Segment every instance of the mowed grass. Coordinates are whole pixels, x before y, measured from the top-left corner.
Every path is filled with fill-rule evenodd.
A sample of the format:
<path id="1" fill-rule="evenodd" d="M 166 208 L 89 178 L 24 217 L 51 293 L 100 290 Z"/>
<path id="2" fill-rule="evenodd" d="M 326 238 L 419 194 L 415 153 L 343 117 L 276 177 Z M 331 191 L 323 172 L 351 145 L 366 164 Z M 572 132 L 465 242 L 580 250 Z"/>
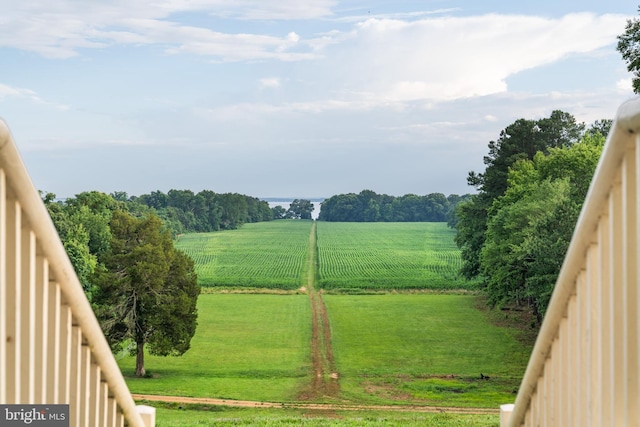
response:
<path id="1" fill-rule="evenodd" d="M 516 390 L 523 375 L 531 348 L 519 342 L 517 330 L 494 326 L 484 313 L 474 308 L 474 297 L 463 295 L 386 294 L 361 296 L 347 295 L 324 295 L 330 319 L 333 347 L 343 398 L 359 402 L 380 403 L 394 402 L 463 407 L 496 407 L 500 404 L 513 402 Z M 481 374 L 491 378 L 482 380 Z"/>
<path id="2" fill-rule="evenodd" d="M 200 286 L 224 287 L 228 288 L 241 287 L 280 289 L 298 289 L 304 281 L 305 267 L 309 251 L 309 238 L 312 222 L 297 220 L 280 220 L 274 221 L 244 224 L 240 229 L 207 233 L 194 233 L 183 235 L 176 241 L 175 246 L 186 253 L 194 260 Z"/>
<path id="3" fill-rule="evenodd" d="M 145 366 L 152 378 L 134 378 L 135 357 L 126 356 L 118 361 L 132 393 L 255 400 L 260 401 L 295 401 L 298 391 L 310 381 L 310 357 L 309 348 L 311 329 L 310 304 L 306 295 L 272 295 L 202 294 L 198 302 L 198 325 L 196 333 L 191 342 L 191 348 L 182 357 L 156 357 L 146 354 Z"/>
<path id="4" fill-rule="evenodd" d="M 287 426 L 324 427 L 390 427 L 419 426 L 442 427 L 499 427 L 499 415 L 461 415 L 442 413 L 425 413 L 376 411 L 358 412 L 336 411 L 329 416 L 325 415 L 321 412 L 307 411 L 296 409 L 247 409 L 224 407 L 207 407 L 196 410 L 186 408 L 178 409 L 173 404 L 174 408 L 157 407 L 156 427 L 231 426 L 276 427 Z M 153 406 L 158 406 L 157 402 L 148 402 Z"/>
<path id="5" fill-rule="evenodd" d="M 466 282 L 458 273 L 462 264 L 460 252 L 454 242 L 455 231 L 447 227 L 446 223 L 356 223 L 318 222 L 317 231 L 317 241 L 319 261 L 319 286 L 324 289 L 350 291 L 360 289 L 377 290 L 400 289 L 449 289 L 474 287 L 473 283 Z"/>

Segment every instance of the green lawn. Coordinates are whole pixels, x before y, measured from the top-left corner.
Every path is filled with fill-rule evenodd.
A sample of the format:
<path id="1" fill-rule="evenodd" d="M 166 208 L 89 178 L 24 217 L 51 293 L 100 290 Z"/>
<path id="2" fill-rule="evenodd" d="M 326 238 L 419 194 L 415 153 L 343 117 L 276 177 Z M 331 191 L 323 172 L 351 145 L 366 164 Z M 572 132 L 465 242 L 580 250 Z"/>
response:
<path id="1" fill-rule="evenodd" d="M 309 382 L 310 366 L 309 346 L 311 326 L 310 305 L 307 295 L 262 295 L 204 294 L 199 297 L 198 306 L 199 314 L 197 331 L 191 343 L 191 349 L 182 357 L 157 357 L 146 355 L 145 366 L 154 378 L 134 379 L 135 357 L 126 357 L 118 361 L 133 393 L 273 401 L 286 401 L 295 400 L 298 391 Z"/>
<path id="2" fill-rule="evenodd" d="M 484 314 L 474 308 L 474 297 L 461 295 L 424 295 L 388 294 L 362 296 L 328 295 L 324 297 L 330 318 L 333 346 L 343 397 L 351 400 L 375 403 L 394 401 L 412 401 L 428 404 L 450 406 L 492 407 L 515 400 L 514 390 L 519 386 L 531 348 L 518 342 L 516 330 L 493 326 Z M 490 380 L 480 380 L 480 374 L 490 376 Z"/>
<path id="3" fill-rule="evenodd" d="M 194 260 L 200 286 L 293 289 L 299 288 L 304 281 L 305 268 L 309 247 L 309 236 L 312 221 L 290 220 L 273 221 L 245 224 L 240 229 L 207 233 L 192 233 L 181 236 L 175 244 L 177 248 L 185 252 Z"/>
<path id="4" fill-rule="evenodd" d="M 461 264 L 461 254 L 454 242 L 455 231 L 447 227 L 446 223 L 356 223 L 318 222 L 317 231 L 317 242 L 319 258 L 320 287 L 331 290 L 378 289 L 450 289 L 474 287 L 458 274 Z"/>
<path id="5" fill-rule="evenodd" d="M 159 407 L 157 411 L 156 427 L 167 427 L 218 426 L 222 427 L 243 426 L 270 427 L 295 426 L 316 427 L 393 427 L 416 426 L 445 427 L 499 427 L 499 415 L 467 415 L 419 413 L 377 412 L 353 412 L 337 411 L 328 415 L 321 412 L 305 411 L 293 409 L 240 409 L 224 407 L 207 408 L 203 410 L 177 409 L 170 409 Z"/>
<path id="6" fill-rule="evenodd" d="M 341 389 L 340 401 L 374 404 L 405 403 L 450 406 L 494 407 L 514 400 L 513 390 L 518 387 L 530 349 L 516 340 L 516 331 L 493 326 L 483 313 L 474 308 L 474 297 L 461 295 L 403 294 L 361 296 L 324 295 L 331 323 L 332 340 Z M 124 357 L 119 362 L 133 393 L 192 396 L 280 402 L 295 401 L 299 392 L 310 383 L 310 342 L 311 320 L 309 298 L 305 295 L 205 294 L 199 298 L 199 325 L 190 350 L 180 358 L 146 357 L 146 366 L 154 378 L 137 379 L 133 377 L 134 357 Z M 491 377 L 480 381 L 480 373 Z"/>

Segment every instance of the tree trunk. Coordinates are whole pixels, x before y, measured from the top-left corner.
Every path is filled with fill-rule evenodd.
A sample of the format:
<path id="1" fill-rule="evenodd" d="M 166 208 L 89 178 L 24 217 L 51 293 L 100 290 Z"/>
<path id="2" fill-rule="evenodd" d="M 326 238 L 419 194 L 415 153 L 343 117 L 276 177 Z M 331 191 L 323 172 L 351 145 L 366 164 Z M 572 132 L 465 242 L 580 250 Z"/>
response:
<path id="1" fill-rule="evenodd" d="M 136 366 L 136 370 L 135 375 L 138 377 L 144 377 L 146 373 L 144 366 L 144 342 L 139 342 L 137 343 Z"/>

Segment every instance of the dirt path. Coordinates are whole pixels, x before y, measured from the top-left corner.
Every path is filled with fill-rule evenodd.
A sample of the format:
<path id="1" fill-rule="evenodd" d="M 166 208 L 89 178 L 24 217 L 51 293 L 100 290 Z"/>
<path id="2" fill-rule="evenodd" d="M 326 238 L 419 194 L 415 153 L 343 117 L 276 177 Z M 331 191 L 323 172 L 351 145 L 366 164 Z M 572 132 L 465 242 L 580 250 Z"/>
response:
<path id="1" fill-rule="evenodd" d="M 363 405 L 306 403 L 296 402 L 284 403 L 251 401 L 205 398 L 199 398 L 176 396 L 165 396 L 132 394 L 135 401 L 143 401 L 206 405 L 238 407 L 263 408 L 278 408 L 285 409 L 290 408 L 307 410 L 330 411 L 387 411 L 410 412 L 439 413 L 488 415 L 498 414 L 500 410 L 492 408 L 470 408 L 404 405 Z"/>
<path id="2" fill-rule="evenodd" d="M 326 308 L 321 294 L 316 288 L 318 262 L 316 222 L 314 222 L 311 229 L 309 239 L 309 256 L 307 262 L 307 270 L 306 289 L 310 299 L 312 314 L 312 339 L 311 346 L 313 377 L 311 384 L 299 396 L 299 400 L 312 400 L 324 397 L 338 397 L 340 391 L 339 382 L 339 376 L 336 370 L 331 343 L 331 332 Z"/>

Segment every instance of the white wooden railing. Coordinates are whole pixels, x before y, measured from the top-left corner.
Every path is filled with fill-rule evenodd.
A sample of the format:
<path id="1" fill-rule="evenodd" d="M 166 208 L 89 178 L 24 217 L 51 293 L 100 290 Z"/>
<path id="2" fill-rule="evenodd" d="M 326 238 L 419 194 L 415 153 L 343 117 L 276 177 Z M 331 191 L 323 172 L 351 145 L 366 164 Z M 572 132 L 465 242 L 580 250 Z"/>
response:
<path id="1" fill-rule="evenodd" d="M 69 425 L 75 427 L 119 426 L 152 427 L 155 423 L 155 408 L 136 406 L 68 258 L 46 209 L 29 177 L 6 125 L 0 120 L 0 404 L 69 404 Z"/>
<path id="2" fill-rule="evenodd" d="M 501 426 L 640 426 L 640 388 L 639 313 L 639 222 L 640 110 L 640 98 L 623 103 L 619 109 L 579 218 L 550 303 L 514 405 L 502 405 Z"/>

